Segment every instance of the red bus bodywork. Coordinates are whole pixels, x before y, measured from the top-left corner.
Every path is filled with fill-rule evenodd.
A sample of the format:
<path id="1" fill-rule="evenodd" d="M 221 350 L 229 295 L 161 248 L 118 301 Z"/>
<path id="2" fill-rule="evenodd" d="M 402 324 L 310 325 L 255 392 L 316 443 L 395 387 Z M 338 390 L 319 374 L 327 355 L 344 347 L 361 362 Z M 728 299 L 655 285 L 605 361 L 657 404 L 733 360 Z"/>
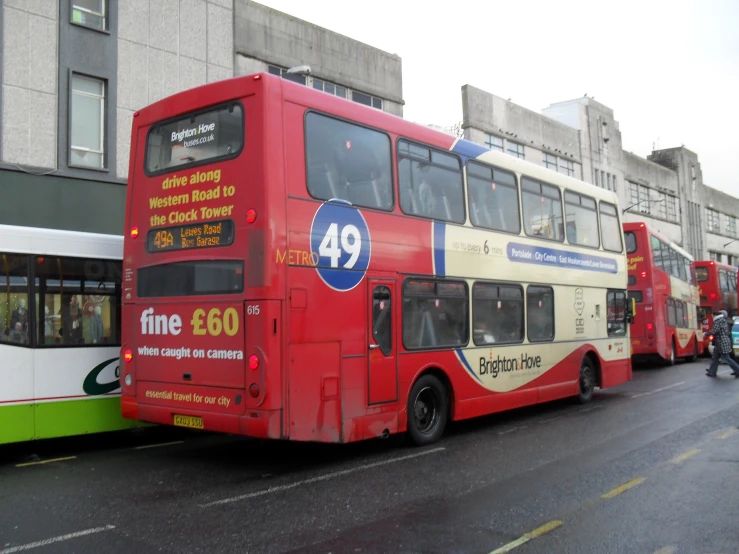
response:
<path id="1" fill-rule="evenodd" d="M 629 295 L 636 300 L 636 317 L 631 329 L 631 350 L 633 359 L 657 357 L 670 364 L 674 364 L 676 358 L 694 359 L 704 352 L 703 335 L 699 323 L 694 272 L 691 258 L 677 246 L 645 223 L 630 222 L 623 225 L 627 246 L 629 285 Z M 669 255 L 665 254 L 665 263 L 659 264 L 654 261 L 662 259 L 664 247 L 669 250 Z M 655 258 L 655 248 L 657 243 L 661 244 L 659 253 Z M 667 315 L 678 305 L 674 316 Z M 676 325 L 667 320 L 676 317 Z M 676 283 L 681 290 L 674 290 Z M 664 269 L 669 265 L 669 270 Z"/>
<path id="2" fill-rule="evenodd" d="M 603 343 L 603 356 L 585 341 L 558 364 L 524 386 L 497 395 L 485 388 L 459 349 L 413 352 L 404 349 L 401 331 L 403 274 L 444 277 L 444 253 L 436 243 L 445 231 L 440 223 L 403 215 L 395 198 L 391 212 L 362 210 L 374 244 L 367 273 L 359 285 L 339 291 L 315 271 L 315 251 L 330 246 L 313 244 L 310 230 L 324 204 L 308 195 L 304 120 L 309 109 L 381 130 L 391 138 L 394 168 L 397 138 L 405 137 L 448 152 L 454 147 L 463 159 L 485 149 L 373 109 L 268 75 L 261 74 L 214 83 L 166 98 L 134 115 L 127 201 L 123 291 L 122 406 L 124 417 L 171 425 L 176 415 L 185 426 L 190 416 L 203 429 L 265 438 L 331 442 L 348 442 L 407 431 L 407 403 L 411 389 L 422 375 L 433 375 L 446 385 L 449 395 L 449 418 L 458 420 L 579 394 L 579 371 L 585 356 L 597 366 L 597 383 L 604 388 L 631 380 L 631 364 L 628 354 L 628 335 Z M 147 133 L 155 123 L 228 101 L 243 103 L 245 116 L 245 147 L 240 155 L 213 164 L 150 175 L 145 172 Z M 139 270 L 161 263 L 187 263 L 193 259 L 224 263 L 241 260 L 244 268 L 229 266 L 233 277 L 243 271 L 243 291 L 225 296 L 141 297 L 137 285 Z M 151 254 L 146 248 L 148 232 L 162 225 L 187 222 L 219 212 L 236 223 L 232 245 Z M 213 183 L 217 166 L 220 196 L 202 201 L 196 208 L 174 206 L 163 222 L 153 208 L 181 201 L 164 199 L 204 182 Z M 389 310 L 393 357 L 373 348 L 372 307 Z M 198 330 L 183 343 L 181 334 L 185 328 Z M 539 363 L 535 357 L 521 360 L 521 368 Z M 391 302 L 377 301 L 378 286 Z M 397 175 L 393 175 L 393 189 L 397 195 Z M 494 367 L 493 348 L 488 365 Z"/>
<path id="3" fill-rule="evenodd" d="M 725 309 L 730 317 L 737 316 L 737 269 L 729 265 L 709 260 L 700 260 L 695 262 L 695 267 L 697 282 L 699 289 L 705 349 L 707 353 L 711 339 L 708 335 L 713 328 L 713 315 Z"/>

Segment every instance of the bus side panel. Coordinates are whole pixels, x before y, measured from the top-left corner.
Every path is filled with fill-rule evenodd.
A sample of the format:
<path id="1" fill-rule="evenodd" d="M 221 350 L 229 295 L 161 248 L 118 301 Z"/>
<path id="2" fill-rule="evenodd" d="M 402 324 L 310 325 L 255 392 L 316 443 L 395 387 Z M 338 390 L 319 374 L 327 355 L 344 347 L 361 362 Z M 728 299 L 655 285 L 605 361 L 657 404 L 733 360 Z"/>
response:
<path id="1" fill-rule="evenodd" d="M 289 403 L 289 438 L 293 440 L 306 441 L 341 442 L 341 399 L 340 390 L 341 342 L 317 343 L 293 344 L 289 346 L 289 383 L 288 387 Z"/>

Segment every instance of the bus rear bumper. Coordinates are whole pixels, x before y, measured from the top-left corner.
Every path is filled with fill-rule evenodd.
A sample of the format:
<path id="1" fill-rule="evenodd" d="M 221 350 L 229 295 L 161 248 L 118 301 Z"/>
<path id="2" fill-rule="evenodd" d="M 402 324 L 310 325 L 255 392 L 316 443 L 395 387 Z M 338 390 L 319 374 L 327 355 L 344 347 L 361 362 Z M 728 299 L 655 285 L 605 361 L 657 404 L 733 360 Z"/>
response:
<path id="1" fill-rule="evenodd" d="M 123 397 L 121 402 L 122 414 L 124 418 L 171 426 L 174 425 L 174 415 L 180 415 L 191 416 L 202 420 L 202 430 L 226 433 L 265 439 L 279 439 L 283 438 L 281 430 L 282 410 L 254 410 L 248 409 L 244 415 L 189 410 L 138 403 L 133 397 Z"/>

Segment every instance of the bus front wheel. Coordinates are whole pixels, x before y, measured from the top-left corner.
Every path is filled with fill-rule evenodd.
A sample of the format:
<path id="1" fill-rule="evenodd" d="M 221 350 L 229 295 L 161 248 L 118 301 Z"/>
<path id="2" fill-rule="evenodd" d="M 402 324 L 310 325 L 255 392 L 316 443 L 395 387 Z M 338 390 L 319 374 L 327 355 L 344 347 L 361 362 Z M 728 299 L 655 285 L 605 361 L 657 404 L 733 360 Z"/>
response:
<path id="1" fill-rule="evenodd" d="M 448 405 L 448 392 L 443 383 L 433 375 L 423 375 L 414 385 L 409 396 L 408 409 L 408 434 L 414 443 L 419 446 L 431 444 L 439 440 L 445 429 L 449 414 Z"/>
<path id="2" fill-rule="evenodd" d="M 583 358 L 581 363 L 579 383 L 579 388 L 578 401 L 582 404 L 588 403 L 592 398 L 596 384 L 596 374 L 591 359 L 587 356 Z"/>

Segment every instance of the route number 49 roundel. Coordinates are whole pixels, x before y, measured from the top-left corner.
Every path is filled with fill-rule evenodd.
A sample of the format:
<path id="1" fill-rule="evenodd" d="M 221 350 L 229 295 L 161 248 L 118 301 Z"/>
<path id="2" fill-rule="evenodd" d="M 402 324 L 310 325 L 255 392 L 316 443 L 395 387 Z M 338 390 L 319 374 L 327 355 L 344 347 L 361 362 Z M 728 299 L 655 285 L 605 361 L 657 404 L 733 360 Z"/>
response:
<path id="1" fill-rule="evenodd" d="M 332 200 L 321 205 L 315 214 L 311 229 L 311 251 L 318 255 L 317 272 L 326 285 L 337 291 L 349 291 L 356 287 L 363 279 L 369 266 L 371 254 L 371 242 L 368 226 L 361 212 L 349 203 L 341 200 Z"/>

